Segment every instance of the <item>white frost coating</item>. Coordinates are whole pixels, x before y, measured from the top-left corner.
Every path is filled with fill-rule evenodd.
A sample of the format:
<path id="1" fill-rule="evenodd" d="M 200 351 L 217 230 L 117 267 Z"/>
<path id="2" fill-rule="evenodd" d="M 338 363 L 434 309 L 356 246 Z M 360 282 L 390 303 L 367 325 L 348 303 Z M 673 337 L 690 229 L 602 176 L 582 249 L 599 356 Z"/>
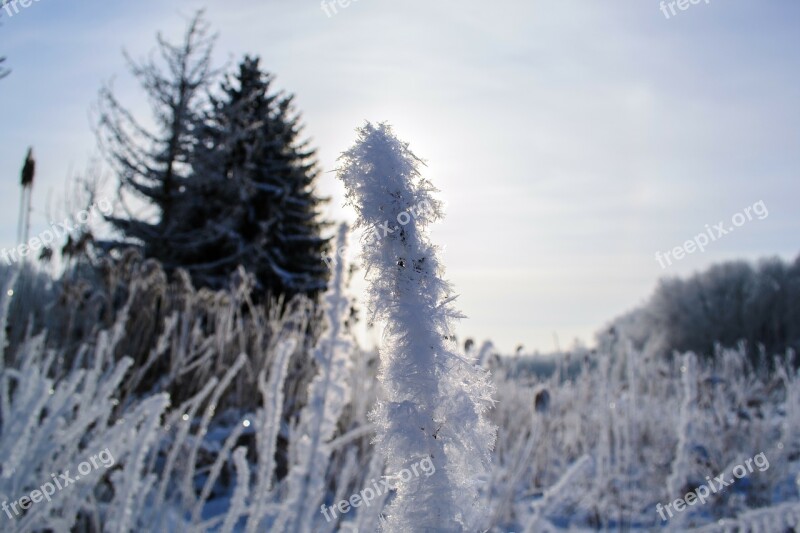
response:
<path id="1" fill-rule="evenodd" d="M 263 400 L 263 408 L 257 413 L 256 440 L 259 451 L 259 458 L 255 488 L 253 494 L 252 510 L 248 518 L 246 529 L 247 533 L 254 533 L 259 530 L 259 524 L 264 516 L 264 511 L 268 500 L 272 495 L 272 478 L 275 468 L 275 453 L 277 446 L 277 439 L 280 431 L 282 408 L 284 400 L 283 384 L 284 384 L 290 357 L 298 343 L 292 337 L 279 341 L 268 381 L 264 371 L 259 375 L 258 381 Z"/>
<path id="2" fill-rule="evenodd" d="M 442 216 L 442 204 L 431 195 L 436 189 L 418 173 L 421 162 L 395 135 L 387 124 L 367 124 L 358 130 L 358 142 L 340 158 L 343 164 L 338 173 L 347 190 L 347 200 L 358 212 L 357 226 L 369 231 L 362 255 L 369 285 L 369 307 L 373 320 L 386 321 L 381 357 L 380 378 L 386 394 L 371 415 L 377 427 L 376 447 L 387 458 L 386 471 L 395 474 L 428 457 L 436 468 L 432 476 L 411 476 L 411 480 L 398 480 L 396 495 L 388 507 L 385 529 L 393 532 L 430 531 L 472 531 L 474 522 L 483 514 L 477 502 L 478 485 L 488 469 L 496 429 L 484 416 L 492 405 L 493 387 L 486 372 L 460 355 L 453 339 L 452 320 L 463 316 L 452 306 L 451 287 L 441 276 L 443 270 L 424 228 Z"/>
<path id="3" fill-rule="evenodd" d="M 594 465 L 593 460 L 590 455 L 584 455 L 569 467 L 559 481 L 545 491 L 541 499 L 532 505 L 532 509 L 533 513 L 525 529 L 525 533 L 536 533 L 543 530 L 546 526 L 547 522 L 544 516 L 546 512 L 550 511 L 557 507 L 560 501 L 567 499 L 568 493 L 574 490 L 574 485 L 576 478 L 586 476 L 590 473 Z"/>
<path id="4" fill-rule="evenodd" d="M 694 353 L 689 352 L 683 356 L 682 379 L 684 397 L 681 406 L 678 431 L 678 441 L 670 474 L 667 479 L 667 499 L 671 501 L 685 494 L 684 488 L 688 486 L 691 488 L 697 482 L 692 483 L 692 479 L 703 479 L 701 474 L 694 472 L 697 468 L 694 459 L 694 450 L 700 447 L 701 443 L 696 441 L 695 437 L 701 433 L 702 426 L 698 427 L 701 417 L 697 405 L 697 359 Z M 690 513 L 684 512 L 676 514 L 670 521 L 674 524 L 683 524 Z"/>
<path id="5" fill-rule="evenodd" d="M 231 499 L 230 509 L 226 515 L 225 520 L 221 528 L 221 533 L 231 533 L 238 520 L 246 511 L 246 502 L 249 492 L 249 469 L 246 458 L 246 447 L 238 447 L 233 454 L 233 459 L 236 471 L 236 486 L 235 491 Z"/>
<path id="6" fill-rule="evenodd" d="M 331 449 L 330 443 L 336 431 L 337 423 L 350 399 L 349 372 L 349 356 L 352 346 L 344 331 L 344 324 L 349 306 L 348 298 L 344 294 L 343 261 L 338 261 L 334 270 L 331 288 L 325 298 L 326 330 L 312 352 L 320 370 L 309 385 L 308 404 L 302 413 L 297 431 L 297 439 L 293 439 L 295 461 L 288 476 L 288 496 L 282 507 L 275 531 L 317 531 L 317 527 L 311 527 L 314 519 L 323 517 L 318 513 L 310 513 L 307 509 L 319 507 L 325 494 L 326 472 L 330 461 Z M 336 249 L 346 246 L 346 225 L 339 227 Z"/>

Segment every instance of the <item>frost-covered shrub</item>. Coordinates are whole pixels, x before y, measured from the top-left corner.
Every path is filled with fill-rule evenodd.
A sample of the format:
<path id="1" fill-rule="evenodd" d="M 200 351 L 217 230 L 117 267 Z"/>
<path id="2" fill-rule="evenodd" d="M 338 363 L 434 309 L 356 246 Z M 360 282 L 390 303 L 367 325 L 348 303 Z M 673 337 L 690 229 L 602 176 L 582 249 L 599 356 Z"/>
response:
<path id="1" fill-rule="evenodd" d="M 107 447 L 117 460 L 111 470 L 94 473 L 47 504 L 36 505 L 1 530 L 20 531 L 50 527 L 58 531 L 261 531 L 272 528 L 294 531 L 323 520 L 317 505 L 308 506 L 305 497 L 324 498 L 328 487 L 339 484 L 341 493 L 361 484 L 367 475 L 380 475 L 381 468 L 361 472 L 359 463 L 369 462 L 370 447 L 364 443 L 372 431 L 364 415 L 376 396 L 370 383 L 359 383 L 360 399 L 350 402 L 345 383 L 368 375 L 368 358 L 344 340 L 343 326 L 351 305 L 341 287 L 342 271 L 338 271 L 336 288 L 326 299 L 328 331 L 315 342 L 309 335 L 310 308 L 301 302 L 241 312 L 248 290 L 240 286 L 229 292 L 197 294 L 189 287 L 159 297 L 159 267 L 148 263 L 132 268 L 125 298 L 110 327 L 86 329 L 80 346 L 63 348 L 47 338 L 48 330 L 27 337 L 15 347 L 8 343 L 3 326 L 0 342 L 5 354 L 0 366 L 0 493 L 10 503 L 51 479 L 50 473 L 62 472 Z M 136 349 L 135 326 L 138 317 L 148 324 L 142 304 L 153 296 L 178 308 L 166 316 L 145 360 L 124 356 L 126 348 Z M 5 324 L 18 276 L 12 276 L 3 294 L 0 320 Z M 160 378 L 143 387 L 148 370 L 160 368 Z M 257 397 L 241 401 L 254 387 Z M 90 278 L 84 282 L 91 288 L 97 281 Z M 235 348 L 250 350 L 230 356 Z M 304 389 L 311 385 L 308 402 Z"/>
<path id="2" fill-rule="evenodd" d="M 744 349 L 720 351 L 714 361 L 699 361 L 692 354 L 670 360 L 644 356 L 622 345 L 605 345 L 583 362 L 583 371 L 575 378 L 562 382 L 557 375 L 527 383 L 497 371 L 498 406 L 491 414 L 499 430 L 487 506 L 493 510 L 484 526 L 494 531 L 550 531 L 558 529 L 651 529 L 686 530 L 712 523 L 730 528 L 752 524 L 783 524 L 783 529 L 759 529 L 765 531 L 781 531 L 792 526 L 793 512 L 782 503 L 800 497 L 796 480 L 800 478 L 800 426 L 797 422 L 800 387 L 792 356 L 775 358 L 775 374 L 753 368 Z M 763 471 L 755 470 L 726 491 L 715 494 L 703 505 L 695 505 L 664 523 L 656 512 L 657 503 L 666 505 L 723 472 L 732 479 L 731 468 L 763 451 L 771 466 Z M 536 398 L 545 390 L 550 397 L 547 407 L 536 410 Z"/>
<path id="3" fill-rule="evenodd" d="M 144 261 L 133 249 L 116 259 L 106 258 L 92 268 L 82 265 L 75 270 L 68 270 L 57 280 L 47 283 L 48 277 L 25 264 L 16 282 L 9 317 L 9 334 L 12 350 L 29 331 L 36 334 L 47 329 L 46 346 L 64 352 L 57 364 L 70 365 L 82 344 L 102 330 L 112 328 L 125 313 L 125 319 L 115 351 L 116 358 L 129 357 L 133 359 L 132 374 L 123 385 L 127 393 L 168 392 L 176 404 L 195 394 L 211 376 L 220 378 L 242 352 L 248 354 L 247 371 L 237 376 L 221 407 L 256 408 L 258 395 L 256 377 L 269 359 L 266 352 L 280 334 L 290 330 L 300 332 L 298 349 L 290 362 L 287 394 L 292 400 L 289 411 L 302 407 L 313 367 L 306 354 L 316 335 L 313 322 L 316 313 L 313 303 L 303 296 L 287 301 L 280 300 L 261 305 L 252 302 L 253 278 L 240 270 L 232 279 L 229 289 L 224 291 L 196 290 L 186 274 L 180 274 L 171 282 L 157 261 Z"/>
<path id="4" fill-rule="evenodd" d="M 47 501 L 36 502 L 20 514 L 13 512 L 1 517 L 4 523 L 2 529 L 10 531 L 31 531 L 46 528 L 64 532 L 77 523 L 99 530 L 102 523 L 110 517 L 109 510 L 122 511 L 130 507 L 144 476 L 140 460 L 153 441 L 160 417 L 168 402 L 167 395 L 157 394 L 143 400 L 125 411 L 124 419 L 115 415 L 118 388 L 133 361 L 129 357 L 116 361 L 113 354 L 121 328 L 99 333 L 92 345 L 84 344 L 69 371 L 59 376 L 51 377 L 54 365 L 61 354 L 45 347 L 44 334 L 28 337 L 10 357 L 0 358 L 0 501 L 17 503 L 37 490 L 49 483 L 59 488 Z M 81 478 L 74 471 L 104 449 L 113 457 L 113 468 L 93 469 Z M 5 333 L 10 289 L 15 285 L 10 283 L 6 288 L 0 311 L 0 325 Z M 124 483 L 124 490 L 118 490 L 110 497 L 109 487 Z M 0 336 L 0 346 L 7 346 L 3 332 Z M 63 489 L 60 485 L 62 472 L 65 476 Z"/>

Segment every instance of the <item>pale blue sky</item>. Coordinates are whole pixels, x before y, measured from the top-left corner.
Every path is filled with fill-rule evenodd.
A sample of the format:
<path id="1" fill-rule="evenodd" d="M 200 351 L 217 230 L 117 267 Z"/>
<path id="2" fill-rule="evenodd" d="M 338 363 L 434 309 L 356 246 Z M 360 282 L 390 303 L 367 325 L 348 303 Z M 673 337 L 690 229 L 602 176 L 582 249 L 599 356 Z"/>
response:
<path id="1" fill-rule="evenodd" d="M 144 115 L 147 111 L 140 93 L 130 83 L 121 53 L 123 47 L 139 58 L 153 49 L 157 29 L 177 40 L 193 10 L 204 5 L 220 37 L 216 51 L 220 62 L 254 52 L 277 77 L 277 86 L 294 93 L 325 173 L 320 181 L 323 192 L 335 197 L 327 212 L 337 220 L 353 217 L 342 206 L 342 188 L 333 175 L 336 157 L 354 141 L 354 128 L 366 120 L 388 120 L 419 156 L 429 161 L 427 172 L 448 204 L 448 218 L 434 229 L 435 240 L 446 247 L 447 275 L 461 295 L 459 305 L 469 317 L 460 324 L 460 337 L 490 338 L 506 352 L 522 342 L 528 349 L 552 350 L 555 332 L 565 347 L 577 336 L 587 341 L 607 321 L 645 300 L 661 275 L 685 275 L 721 260 L 776 255 L 791 259 L 798 253 L 800 172 L 800 4 L 792 0 L 711 0 L 666 20 L 657 1 L 629 0 L 474 1 L 358 0 L 329 18 L 316 0 L 202 2 L 40 0 L 12 17 L 0 17 L 0 52 L 14 72 L 0 83 L 0 218 L 0 248 L 15 244 L 19 172 L 27 145 L 34 144 L 38 162 L 32 234 L 45 227 L 47 199 L 59 207 L 69 169 L 82 170 L 96 151 L 89 116 L 100 85 L 114 76 L 122 98 Z M 769 217 L 753 221 L 663 271 L 653 257 L 761 200 L 769 209 Z"/>

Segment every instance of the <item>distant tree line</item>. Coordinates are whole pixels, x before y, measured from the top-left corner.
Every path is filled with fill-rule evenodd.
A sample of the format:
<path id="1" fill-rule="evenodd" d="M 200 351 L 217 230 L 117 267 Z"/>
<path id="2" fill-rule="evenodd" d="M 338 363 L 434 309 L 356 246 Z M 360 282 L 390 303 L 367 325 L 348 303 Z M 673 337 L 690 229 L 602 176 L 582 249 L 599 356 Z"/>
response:
<path id="1" fill-rule="evenodd" d="M 608 332 L 614 336 L 622 336 L 634 342 L 635 347 L 666 355 L 676 350 L 682 352 L 691 350 L 708 357 L 715 353 L 715 346 L 732 347 L 743 341 L 754 359 L 758 359 L 762 347 L 768 356 L 785 353 L 787 349 L 800 350 L 800 256 L 789 263 L 777 258 L 765 259 L 754 265 L 744 261 L 735 261 L 719 264 L 686 279 L 668 278 L 661 281 L 657 289 L 646 305 L 616 320 Z"/>

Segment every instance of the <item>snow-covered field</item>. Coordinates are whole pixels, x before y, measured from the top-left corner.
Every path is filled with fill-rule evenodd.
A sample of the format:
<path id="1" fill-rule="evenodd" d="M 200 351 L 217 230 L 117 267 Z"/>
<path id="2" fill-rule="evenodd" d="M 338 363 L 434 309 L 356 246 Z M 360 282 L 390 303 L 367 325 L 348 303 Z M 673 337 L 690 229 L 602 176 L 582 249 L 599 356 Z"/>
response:
<path id="1" fill-rule="evenodd" d="M 370 444 L 376 430 L 368 415 L 378 400 L 376 354 L 359 349 L 350 339 L 341 292 L 328 299 L 328 321 L 341 324 L 335 339 L 323 332 L 313 346 L 305 338 L 307 307 L 290 305 L 282 316 L 247 309 L 246 288 L 224 296 L 165 283 L 163 274 L 155 265 L 132 258 L 105 279 L 48 287 L 44 278 L 25 270 L 19 278 L 5 274 L 2 315 L 6 356 L 0 371 L 1 452 L 0 501 L 4 501 L 2 531 L 375 531 L 393 490 L 335 513 L 322 511 L 371 487 L 382 487 L 381 475 L 392 476 Z M 597 350 L 562 354 L 548 377 L 529 371 L 536 361 L 495 356 L 489 344 L 462 354 L 492 372 L 497 402 L 488 417 L 499 427 L 489 475 L 480 479 L 477 530 L 501 531 L 600 530 L 643 530 L 788 531 L 798 523 L 798 487 L 800 480 L 800 388 L 792 362 L 776 356 L 774 373 L 750 367 L 741 351 L 724 351 L 713 365 L 689 354 L 665 360 L 632 351 L 625 340 L 606 335 Z M 735 467 L 760 454 L 768 460 L 725 489 L 662 522 L 655 506 L 668 504 L 722 474 L 732 481 Z M 38 502 L 21 500 L 68 471 L 75 480 Z M 78 468 L 105 449 L 114 458 L 77 479 Z M 152 346 L 145 342 L 159 318 L 167 318 Z M 67 301 L 48 300 L 56 289 L 75 298 Z M 123 304 L 111 314 L 106 304 L 115 298 Z M 26 335 L 26 316 L 33 325 Z"/>

